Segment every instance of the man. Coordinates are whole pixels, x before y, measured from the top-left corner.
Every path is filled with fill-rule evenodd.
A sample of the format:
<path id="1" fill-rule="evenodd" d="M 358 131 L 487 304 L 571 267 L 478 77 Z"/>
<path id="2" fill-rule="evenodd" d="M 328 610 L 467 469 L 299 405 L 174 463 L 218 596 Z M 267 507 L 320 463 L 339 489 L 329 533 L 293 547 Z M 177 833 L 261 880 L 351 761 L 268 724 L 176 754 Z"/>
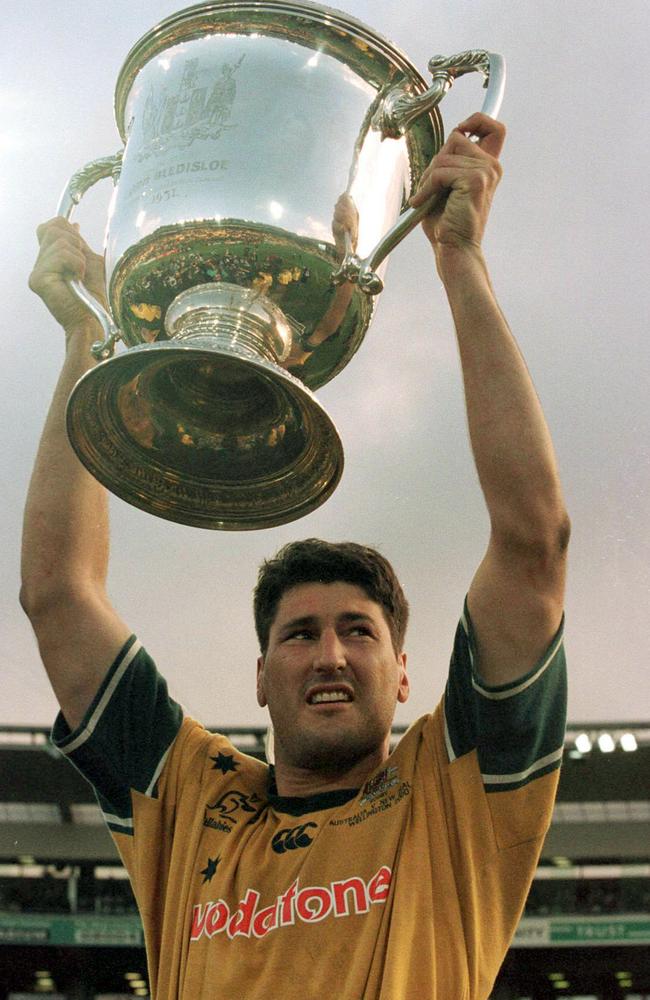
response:
<path id="1" fill-rule="evenodd" d="M 88 349 L 97 332 L 62 280 L 72 275 L 101 292 L 101 263 L 69 224 L 57 219 L 39 228 L 40 254 L 30 282 L 66 332 L 67 356 L 39 451 L 26 509 L 22 598 L 62 711 L 54 727 L 55 742 L 92 780 L 134 886 L 145 929 L 151 982 L 155 997 L 338 998 L 480 1000 L 487 997 L 521 913 L 551 813 L 563 743 L 565 688 L 561 627 L 568 527 L 550 436 L 524 363 L 493 296 L 480 242 L 499 175 L 504 127 L 479 113 L 461 124 L 427 168 L 413 205 L 442 192 L 443 206 L 423 223 L 455 318 L 473 453 L 492 524 L 487 551 L 472 581 L 456 637 L 445 696 L 434 713 L 417 721 L 391 755 L 388 736 L 395 705 L 408 697 L 404 636 L 408 606 L 387 560 L 362 546 L 308 541 L 289 546 L 261 569 L 254 607 L 261 649 L 257 680 L 258 701 L 269 708 L 275 734 L 275 771 L 235 750 L 222 736 L 209 734 L 170 700 L 163 680 L 105 594 L 108 536 L 105 492 L 74 459 L 63 430 L 64 404 L 76 380 L 90 364 Z"/>

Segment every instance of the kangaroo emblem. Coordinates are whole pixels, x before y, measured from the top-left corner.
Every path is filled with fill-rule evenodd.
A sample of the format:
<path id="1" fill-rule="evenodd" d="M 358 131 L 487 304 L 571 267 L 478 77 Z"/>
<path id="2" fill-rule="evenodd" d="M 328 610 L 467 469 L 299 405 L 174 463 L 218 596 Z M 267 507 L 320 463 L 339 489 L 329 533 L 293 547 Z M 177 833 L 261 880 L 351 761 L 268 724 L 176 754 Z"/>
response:
<path id="1" fill-rule="evenodd" d="M 210 810 L 216 810 L 221 817 L 234 824 L 238 820 L 232 815 L 241 809 L 245 813 L 257 814 L 259 809 L 256 805 L 262 801 L 256 793 L 247 794 L 235 789 L 225 792 L 213 805 L 208 804 L 206 808 Z"/>

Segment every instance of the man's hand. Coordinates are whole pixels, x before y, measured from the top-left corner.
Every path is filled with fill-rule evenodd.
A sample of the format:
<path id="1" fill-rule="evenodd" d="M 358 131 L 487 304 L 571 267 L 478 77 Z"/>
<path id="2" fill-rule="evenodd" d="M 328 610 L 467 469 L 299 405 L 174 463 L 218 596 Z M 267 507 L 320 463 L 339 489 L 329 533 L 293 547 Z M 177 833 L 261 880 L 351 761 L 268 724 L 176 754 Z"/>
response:
<path id="1" fill-rule="evenodd" d="M 455 128 L 440 151 L 424 171 L 418 189 L 410 201 L 411 207 L 419 207 L 437 193 L 440 198 L 431 214 L 422 221 L 423 228 L 435 251 L 439 266 L 443 257 L 448 253 L 454 254 L 461 250 L 475 251 L 480 247 L 494 193 L 502 174 L 499 158 L 505 139 L 505 128 L 503 124 L 481 113 L 476 113 Z M 471 142 L 470 135 L 477 136 L 478 142 Z"/>
<path id="2" fill-rule="evenodd" d="M 37 235 L 40 249 L 34 268 L 29 279 L 29 287 L 37 294 L 60 325 L 68 332 L 95 319 L 69 287 L 69 280 L 75 279 L 83 282 L 88 291 L 105 304 L 105 285 L 103 257 L 93 252 L 80 235 L 76 226 L 61 217 L 57 217 L 37 227 Z"/>

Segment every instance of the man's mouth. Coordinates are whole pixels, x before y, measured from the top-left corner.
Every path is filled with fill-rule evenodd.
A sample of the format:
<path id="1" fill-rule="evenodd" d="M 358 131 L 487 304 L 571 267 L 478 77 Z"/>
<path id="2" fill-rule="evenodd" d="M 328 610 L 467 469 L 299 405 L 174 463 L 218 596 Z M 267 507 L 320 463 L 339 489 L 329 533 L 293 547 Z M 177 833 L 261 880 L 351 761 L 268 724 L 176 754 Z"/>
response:
<path id="1" fill-rule="evenodd" d="M 353 701 L 353 696 L 351 691 L 346 688 L 320 688 L 312 690 L 308 694 L 306 700 L 309 705 L 329 704 L 338 703 L 345 703 Z"/>

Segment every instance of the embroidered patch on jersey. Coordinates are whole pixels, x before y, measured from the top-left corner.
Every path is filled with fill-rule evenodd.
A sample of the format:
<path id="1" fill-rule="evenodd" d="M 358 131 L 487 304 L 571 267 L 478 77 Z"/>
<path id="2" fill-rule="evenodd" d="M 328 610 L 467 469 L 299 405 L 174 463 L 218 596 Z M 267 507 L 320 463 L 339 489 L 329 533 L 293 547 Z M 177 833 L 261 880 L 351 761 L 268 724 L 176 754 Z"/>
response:
<path id="1" fill-rule="evenodd" d="M 202 884 L 211 881 L 215 874 L 221 859 L 220 855 L 215 858 L 208 858 L 208 862 L 205 869 L 204 869 L 199 873 L 204 876 Z"/>
<path id="2" fill-rule="evenodd" d="M 239 762 L 235 761 L 233 755 L 226 755 L 219 752 L 217 756 L 211 756 L 210 758 L 214 763 L 212 770 L 219 770 L 224 775 L 229 772 L 235 772 L 239 766 Z"/>
<path id="3" fill-rule="evenodd" d="M 252 823 L 256 821 L 261 814 L 262 799 L 255 792 L 245 793 L 236 789 L 231 789 L 225 793 L 212 804 L 207 804 L 204 816 L 203 825 L 229 834 L 241 817 L 240 812 L 250 814 L 247 822 Z M 217 813 L 216 817 L 209 816 L 208 811 Z"/>
<path id="4" fill-rule="evenodd" d="M 363 790 L 363 796 L 360 801 L 360 805 L 364 805 L 382 796 L 399 781 L 397 766 L 390 766 L 381 771 L 367 782 Z"/>
<path id="5" fill-rule="evenodd" d="M 270 932 L 292 925 L 299 921 L 305 923 L 317 923 L 329 917 L 343 917 L 355 914 L 367 914 L 373 904 L 384 904 L 389 894 L 392 872 L 388 866 L 383 866 L 367 881 L 357 875 L 333 882 L 326 886 L 310 886 L 300 889 L 298 878 L 268 906 L 259 908 L 260 893 L 250 887 L 233 911 L 224 899 L 194 905 L 190 937 L 191 943 L 223 933 L 230 939 L 240 936 L 247 938 L 263 938 Z"/>
<path id="6" fill-rule="evenodd" d="M 318 825 L 313 822 L 307 822 L 296 827 L 288 829 L 282 829 L 276 833 L 272 839 L 271 845 L 274 852 L 278 854 L 282 854 L 300 848 L 306 848 L 313 842 L 313 836 L 309 836 L 307 830 L 311 828 L 318 829 Z"/>
<path id="7" fill-rule="evenodd" d="M 263 800 L 255 793 L 245 793 L 236 789 L 232 789 L 225 793 L 212 805 L 208 804 L 206 808 L 211 811 L 216 811 L 225 819 L 233 824 L 237 823 L 237 818 L 234 814 L 240 810 L 246 813 L 255 814 L 258 812 L 257 804 Z"/>
<path id="8" fill-rule="evenodd" d="M 352 827 L 364 822 L 372 817 L 380 814 L 400 803 L 403 799 L 411 794 L 411 784 L 407 781 L 402 781 L 395 784 L 391 783 L 388 787 L 383 789 L 370 799 L 366 797 L 360 801 L 364 807 L 352 815 L 330 820 L 329 826 L 345 826 Z"/>

